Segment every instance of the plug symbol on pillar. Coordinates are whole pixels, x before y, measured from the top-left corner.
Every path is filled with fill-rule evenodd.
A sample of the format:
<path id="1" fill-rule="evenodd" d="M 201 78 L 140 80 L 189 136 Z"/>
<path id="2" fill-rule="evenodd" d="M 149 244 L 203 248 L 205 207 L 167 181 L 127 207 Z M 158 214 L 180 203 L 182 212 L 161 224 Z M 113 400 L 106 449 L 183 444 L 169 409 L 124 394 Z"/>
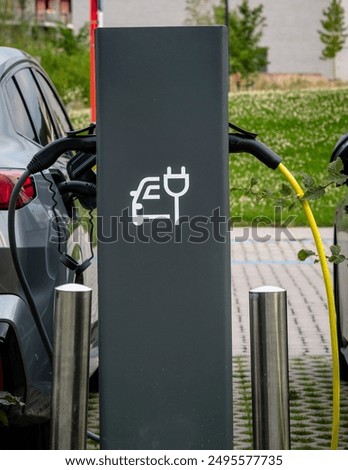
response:
<path id="1" fill-rule="evenodd" d="M 164 193 L 161 194 L 160 176 L 144 177 L 140 182 L 137 189 L 130 192 L 132 198 L 132 222 L 138 226 L 143 224 L 144 220 L 159 219 L 172 219 L 169 213 L 144 213 L 144 207 L 141 201 L 148 200 L 161 200 Z M 172 197 L 174 200 L 174 221 L 175 225 L 179 225 L 180 213 L 179 198 L 186 194 L 189 188 L 190 184 L 189 174 L 186 171 L 185 166 L 181 166 L 181 173 L 173 173 L 171 167 L 167 167 L 167 173 L 163 174 L 163 187 L 168 196 Z M 175 183 L 183 179 L 183 187 L 178 190 Z M 169 180 L 174 180 L 170 184 Z"/>
<path id="2" fill-rule="evenodd" d="M 189 188 L 189 175 L 186 171 L 185 166 L 181 166 L 181 173 L 174 174 L 171 167 L 167 167 L 167 173 L 163 175 L 163 182 L 164 188 L 167 194 L 174 198 L 174 221 L 175 225 L 179 224 L 180 213 L 179 206 L 179 198 L 186 194 Z M 174 192 L 174 190 L 169 188 L 168 180 L 177 180 L 181 179 L 184 181 L 183 188 L 179 191 Z"/>

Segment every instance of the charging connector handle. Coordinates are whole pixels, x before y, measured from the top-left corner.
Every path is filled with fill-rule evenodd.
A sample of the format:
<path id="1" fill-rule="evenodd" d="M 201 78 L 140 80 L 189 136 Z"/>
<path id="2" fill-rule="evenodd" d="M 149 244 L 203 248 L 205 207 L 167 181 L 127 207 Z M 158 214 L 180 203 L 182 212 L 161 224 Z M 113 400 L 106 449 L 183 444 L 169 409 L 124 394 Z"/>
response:
<path id="1" fill-rule="evenodd" d="M 58 189 L 61 194 L 72 193 L 84 196 L 88 196 L 95 197 L 96 195 L 96 184 L 88 182 L 80 181 L 65 181 L 58 184 Z"/>
<path id="2" fill-rule="evenodd" d="M 229 153 L 249 153 L 253 155 L 268 167 L 274 170 L 278 168 L 279 165 L 282 161 L 281 157 L 268 147 L 264 144 L 256 139 L 245 134 L 237 133 L 229 133 Z"/>
<path id="3" fill-rule="evenodd" d="M 96 153 L 96 135 L 85 135 L 81 136 L 70 136 L 55 140 L 37 152 L 29 163 L 27 167 L 30 174 L 34 174 L 47 169 L 53 165 L 61 155 L 68 151 L 76 150 L 77 151 L 82 151 L 88 153 Z"/>

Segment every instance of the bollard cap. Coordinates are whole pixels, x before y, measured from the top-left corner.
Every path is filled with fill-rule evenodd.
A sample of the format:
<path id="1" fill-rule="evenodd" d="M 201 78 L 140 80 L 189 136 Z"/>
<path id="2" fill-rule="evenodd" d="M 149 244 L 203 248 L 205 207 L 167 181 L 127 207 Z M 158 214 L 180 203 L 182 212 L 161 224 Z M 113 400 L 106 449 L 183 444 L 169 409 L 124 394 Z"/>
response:
<path id="1" fill-rule="evenodd" d="M 266 285 L 265 286 L 261 286 L 250 290 L 249 292 L 252 293 L 270 293 L 281 292 L 285 292 L 285 289 L 276 286 L 272 286 Z"/>
<path id="2" fill-rule="evenodd" d="M 73 292 L 87 292 L 92 291 L 92 289 L 84 285 L 75 283 L 70 283 L 66 284 L 59 286 L 58 286 L 54 289 L 58 291 Z"/>

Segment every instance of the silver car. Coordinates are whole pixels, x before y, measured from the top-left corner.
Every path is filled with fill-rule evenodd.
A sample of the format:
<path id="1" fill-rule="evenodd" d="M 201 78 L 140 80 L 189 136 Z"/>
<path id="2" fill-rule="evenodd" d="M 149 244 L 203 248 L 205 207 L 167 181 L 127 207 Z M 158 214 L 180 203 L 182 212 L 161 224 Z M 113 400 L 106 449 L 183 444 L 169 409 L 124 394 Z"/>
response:
<path id="1" fill-rule="evenodd" d="M 48 447 L 52 373 L 51 362 L 33 318 L 13 263 L 10 251 L 8 229 L 8 212 L 11 190 L 33 156 L 44 146 L 66 134 L 72 127 L 62 102 L 47 75 L 36 61 L 24 52 L 15 49 L 0 47 L 0 449 L 42 449 Z M 51 168 L 28 178 L 23 186 L 16 208 L 16 237 L 20 262 L 45 330 L 52 342 L 53 331 L 54 287 L 71 282 L 84 283 L 92 288 L 96 299 L 96 263 L 90 241 L 92 210 L 86 210 L 79 202 L 75 195 L 63 186 L 69 179 L 69 172 L 82 172 L 81 178 L 89 180 L 91 169 L 84 173 L 76 163 L 80 155 L 67 152 Z M 98 367 L 97 340 L 97 310 L 93 301 L 91 333 L 91 350 L 90 373 L 94 377 Z M 91 265 L 86 269 L 72 269 L 70 261 L 77 267 Z"/>

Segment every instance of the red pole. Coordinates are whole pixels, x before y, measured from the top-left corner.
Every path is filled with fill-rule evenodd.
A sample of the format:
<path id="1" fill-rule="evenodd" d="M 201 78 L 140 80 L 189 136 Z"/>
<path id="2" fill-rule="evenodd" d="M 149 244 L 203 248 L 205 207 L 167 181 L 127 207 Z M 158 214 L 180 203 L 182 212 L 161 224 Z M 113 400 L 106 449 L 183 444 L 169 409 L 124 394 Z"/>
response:
<path id="1" fill-rule="evenodd" d="M 91 122 L 96 122 L 96 91 L 95 68 L 95 36 L 94 32 L 98 25 L 98 0 L 90 0 L 90 96 L 91 118 Z"/>

